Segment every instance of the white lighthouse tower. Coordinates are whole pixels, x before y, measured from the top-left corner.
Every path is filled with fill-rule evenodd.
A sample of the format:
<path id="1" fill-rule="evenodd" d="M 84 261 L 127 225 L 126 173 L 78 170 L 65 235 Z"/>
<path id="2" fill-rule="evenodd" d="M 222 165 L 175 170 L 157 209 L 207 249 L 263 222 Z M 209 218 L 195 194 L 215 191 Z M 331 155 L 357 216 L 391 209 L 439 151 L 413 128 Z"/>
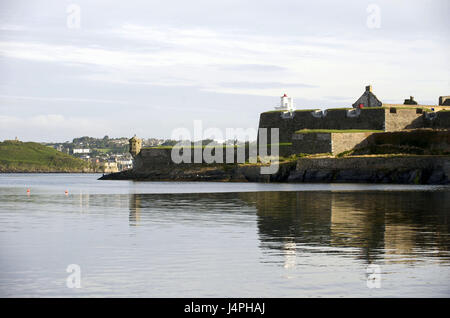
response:
<path id="1" fill-rule="evenodd" d="M 293 100 L 293 98 L 292 97 L 288 97 L 287 94 L 283 94 L 285 95 L 281 96 L 281 102 L 280 106 L 274 108 L 277 110 L 283 110 L 289 112 L 290 112 L 294 111 Z"/>

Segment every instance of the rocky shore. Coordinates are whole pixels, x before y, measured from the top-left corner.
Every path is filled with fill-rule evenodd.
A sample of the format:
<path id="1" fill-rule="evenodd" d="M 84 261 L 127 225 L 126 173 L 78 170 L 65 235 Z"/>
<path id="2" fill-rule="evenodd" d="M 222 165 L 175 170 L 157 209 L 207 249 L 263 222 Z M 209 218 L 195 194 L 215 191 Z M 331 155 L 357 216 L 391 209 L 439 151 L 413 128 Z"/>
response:
<path id="1" fill-rule="evenodd" d="M 450 156 L 394 156 L 370 156 L 335 158 L 331 157 L 319 158 L 300 158 L 296 161 L 281 163 L 277 173 L 269 175 L 260 174 L 261 166 L 256 164 L 237 165 L 228 165 L 182 164 L 178 165 L 170 164 L 155 166 L 148 170 L 139 169 L 104 175 L 100 180 L 125 180 L 148 181 L 204 181 L 245 182 L 321 182 L 325 183 L 336 182 L 359 183 L 391 183 L 414 184 L 450 184 Z"/>

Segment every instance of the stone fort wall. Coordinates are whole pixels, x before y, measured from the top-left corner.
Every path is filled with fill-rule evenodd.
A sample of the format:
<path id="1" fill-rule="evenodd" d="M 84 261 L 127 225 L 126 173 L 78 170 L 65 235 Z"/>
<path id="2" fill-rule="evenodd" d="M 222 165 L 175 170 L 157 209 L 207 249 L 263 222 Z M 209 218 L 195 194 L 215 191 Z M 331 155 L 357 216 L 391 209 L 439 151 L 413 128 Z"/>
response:
<path id="1" fill-rule="evenodd" d="M 369 132 L 358 132 L 356 133 L 297 133 L 293 135 L 292 146 L 292 153 L 298 154 L 302 153 L 306 154 L 327 153 L 331 153 L 335 155 L 354 148 L 363 147 L 365 144 L 365 140 L 373 133 Z"/>
<path id="2" fill-rule="evenodd" d="M 365 130 L 373 130 L 396 131 L 405 129 L 424 128 L 450 128 L 450 111 L 441 111 L 433 113 L 423 112 L 422 108 L 378 107 L 380 108 L 352 109 L 332 109 L 324 111 L 302 110 L 298 110 L 294 112 L 292 117 L 283 117 L 282 112 L 275 111 L 262 113 L 260 116 L 259 128 L 279 128 L 280 143 L 292 141 L 293 134 L 298 130 L 307 129 L 352 130 L 350 129 Z M 268 141 L 270 144 L 270 130 L 268 130 Z"/>
<path id="3" fill-rule="evenodd" d="M 388 132 L 393 131 L 397 131 L 405 129 L 424 128 L 423 111 L 421 108 L 411 109 L 394 107 L 390 107 L 385 109 L 385 128 L 384 130 Z"/>
<path id="4" fill-rule="evenodd" d="M 450 127 L 450 111 L 441 111 L 434 113 L 424 114 L 423 121 L 424 119 L 424 127 L 428 128 L 439 129 L 449 129 Z"/>
<path id="5" fill-rule="evenodd" d="M 280 143 L 292 143 L 292 147 L 288 145 L 281 145 L 279 155 L 286 157 L 295 153 L 330 153 L 337 154 L 352 148 L 365 140 L 372 133 L 353 133 L 349 132 L 335 133 L 321 133 L 295 134 L 296 130 L 310 129 L 350 130 L 354 129 L 365 130 L 383 130 L 387 132 L 418 128 L 450 129 L 450 111 L 424 112 L 419 108 L 379 107 L 380 108 L 357 109 L 331 109 L 326 111 L 302 110 L 295 111 L 292 117 L 282 118 L 282 112 L 276 111 L 261 113 L 260 118 L 260 128 L 279 128 Z M 140 170 L 155 170 L 176 165 L 171 158 L 171 149 L 144 148 L 135 157 L 134 168 Z M 242 162 L 242 158 L 238 156 L 238 152 L 235 148 L 232 155 L 234 162 Z M 244 161 L 248 161 L 251 155 L 248 148 L 244 150 Z M 195 150 L 191 148 L 191 164 L 195 162 Z M 227 162 L 227 150 L 223 149 L 223 163 Z M 271 143 L 269 129 L 268 134 L 268 143 Z M 210 149 L 209 152 L 214 156 L 214 149 Z M 203 159 L 201 164 L 206 164 L 205 159 L 202 155 Z"/>
<path id="6" fill-rule="evenodd" d="M 291 142 L 294 132 L 301 129 L 327 129 L 346 130 L 350 129 L 373 130 L 385 130 L 385 109 L 381 108 L 371 108 L 369 109 L 332 109 L 325 111 L 306 111 L 302 110 L 293 112 L 293 118 L 282 118 L 282 112 L 268 112 L 260 114 L 260 119 L 259 128 L 279 128 L 280 142 Z M 270 130 L 268 130 L 268 140 L 270 143 Z"/>
<path id="7" fill-rule="evenodd" d="M 191 149 L 190 154 L 190 161 L 188 162 L 176 163 L 172 161 L 172 149 L 147 148 L 143 148 L 134 159 L 134 169 L 141 171 L 147 171 L 158 170 L 166 168 L 170 169 L 174 166 L 200 164 L 205 164 L 212 163 L 205 160 L 205 151 L 214 156 L 215 148 L 195 149 Z M 227 163 L 231 159 L 235 163 L 249 160 L 251 154 L 248 147 L 243 147 L 241 148 L 232 148 L 228 149 L 232 153 L 228 155 L 228 161 L 227 158 L 227 150 L 223 149 L 222 157 L 218 153 L 218 158 L 222 158 L 222 162 L 218 163 Z M 195 162 L 195 151 L 202 151 L 202 158 L 201 162 Z M 182 154 L 181 148 L 179 153 Z"/>

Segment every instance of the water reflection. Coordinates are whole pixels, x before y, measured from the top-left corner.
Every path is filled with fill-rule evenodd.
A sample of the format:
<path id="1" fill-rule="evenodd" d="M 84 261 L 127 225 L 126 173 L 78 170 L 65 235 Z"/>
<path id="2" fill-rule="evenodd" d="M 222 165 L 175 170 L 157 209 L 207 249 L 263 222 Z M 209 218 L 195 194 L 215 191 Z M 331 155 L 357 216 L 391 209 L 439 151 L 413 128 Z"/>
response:
<path id="1" fill-rule="evenodd" d="M 317 247 L 317 252 L 326 252 L 341 253 L 346 256 L 351 255 L 370 263 L 382 258 L 388 262 L 408 262 L 417 261 L 426 256 L 435 257 L 448 260 L 450 243 L 449 236 L 449 220 L 450 204 L 449 195 L 445 192 L 374 192 L 370 193 L 296 192 L 283 193 L 277 192 L 266 193 L 240 194 L 257 206 L 258 225 L 262 249 L 278 249 L 290 251 L 285 255 L 293 255 L 292 249 L 299 250 L 310 247 Z M 334 249 L 329 251 L 328 247 L 344 248 L 345 250 Z"/>
<path id="2" fill-rule="evenodd" d="M 129 223 L 132 227 L 133 226 L 139 225 L 140 219 L 142 202 L 141 201 L 141 195 L 133 194 L 132 196 L 131 194 L 130 204 Z"/>
<path id="3" fill-rule="evenodd" d="M 392 191 L 362 191 L 357 186 L 351 191 L 331 191 L 325 186 L 322 190 L 257 192 L 133 194 L 128 191 L 98 191 L 94 193 L 82 188 L 69 189 L 69 195 L 64 194 L 65 186 L 56 191 L 43 188 L 32 188 L 30 196 L 26 194 L 26 187 L 18 190 L 0 186 L 0 287 L 0 296 L 37 296 L 48 297 L 59 295 L 78 296 L 223 297 L 235 296 L 242 297 L 358 296 L 449 296 L 448 286 L 450 239 L 450 192 L 436 189 Z M 83 288 L 76 291 L 66 288 L 67 264 L 80 264 L 84 273 Z M 383 285 L 376 293 L 365 284 L 367 263 L 382 265 Z M 213 185 L 203 184 L 204 189 L 215 189 Z M 242 189 L 240 184 L 232 184 L 237 189 Z"/>
<path id="4" fill-rule="evenodd" d="M 161 194 L 157 195 L 135 194 L 131 195 L 130 202 L 129 225 L 138 225 L 142 222 L 159 222 L 163 219 L 178 222 L 192 222 L 196 224 L 241 224 L 249 221 L 256 224 L 260 247 L 263 252 L 283 257 L 283 266 L 287 268 L 296 267 L 296 257 L 304 252 L 335 254 L 362 260 L 367 263 L 376 262 L 382 258 L 384 262 L 397 263 L 408 263 L 421 261 L 425 258 L 432 257 L 441 262 L 448 262 L 450 247 L 449 233 L 450 197 L 447 192 L 400 192 L 284 192 L 230 193 L 200 194 Z"/>

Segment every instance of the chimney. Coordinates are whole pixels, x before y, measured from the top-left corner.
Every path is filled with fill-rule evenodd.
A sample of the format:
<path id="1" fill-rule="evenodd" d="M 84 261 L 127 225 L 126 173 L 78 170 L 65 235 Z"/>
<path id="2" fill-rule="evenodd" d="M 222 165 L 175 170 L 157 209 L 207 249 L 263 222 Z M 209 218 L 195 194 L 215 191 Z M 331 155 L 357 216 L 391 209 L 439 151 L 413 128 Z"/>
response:
<path id="1" fill-rule="evenodd" d="M 369 85 L 365 87 L 366 92 L 372 92 L 372 87 L 373 86 Z"/>

